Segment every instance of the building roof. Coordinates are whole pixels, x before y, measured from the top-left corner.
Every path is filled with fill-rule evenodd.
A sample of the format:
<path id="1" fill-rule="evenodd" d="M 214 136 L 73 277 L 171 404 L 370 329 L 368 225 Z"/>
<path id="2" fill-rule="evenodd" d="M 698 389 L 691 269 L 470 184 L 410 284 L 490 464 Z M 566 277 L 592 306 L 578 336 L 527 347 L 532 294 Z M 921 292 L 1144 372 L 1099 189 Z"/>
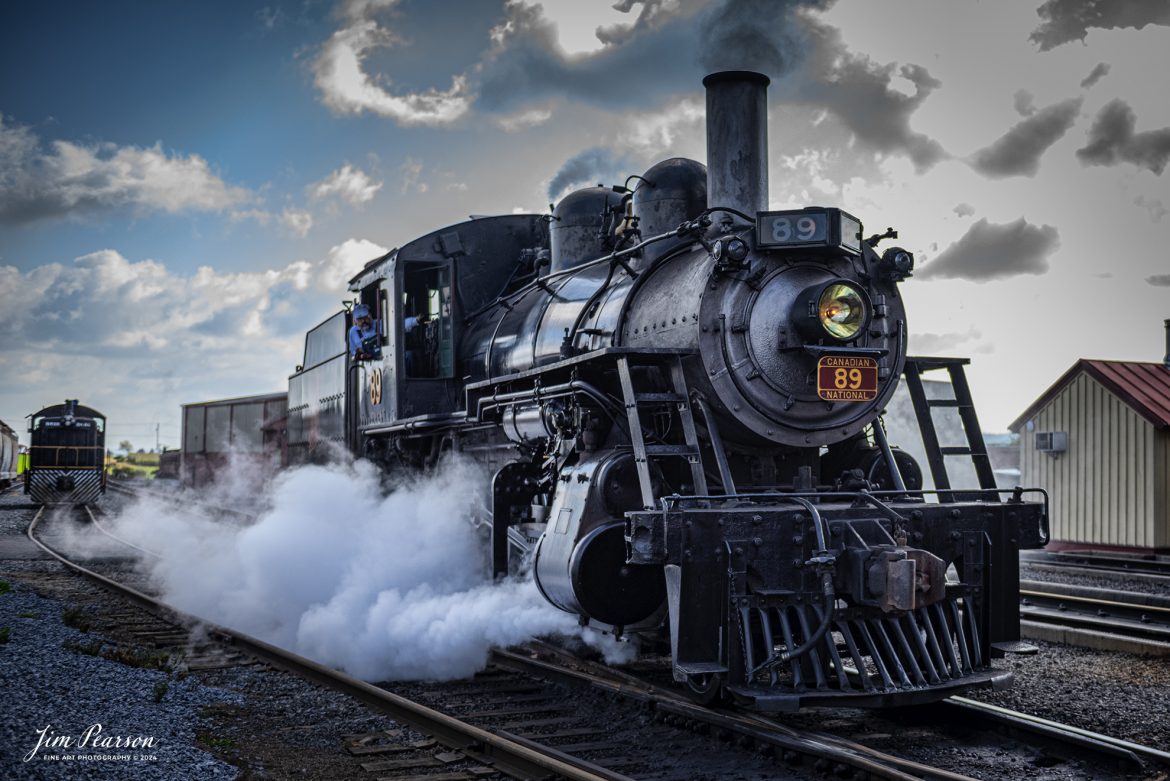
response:
<path id="1" fill-rule="evenodd" d="M 1082 372 L 1086 373 L 1123 401 L 1155 426 L 1161 428 L 1170 428 L 1170 368 L 1158 363 L 1130 362 L 1081 359 L 1068 370 L 1015 420 L 1008 426 L 1012 431 L 1016 431 L 1046 405 L 1077 376 Z"/>
<path id="2" fill-rule="evenodd" d="M 196 407 L 204 407 L 224 405 L 240 405 L 272 401 L 287 400 L 288 394 L 287 390 L 270 393 L 227 398 L 209 401 L 185 403 L 187 404 L 181 404 L 181 408 Z"/>

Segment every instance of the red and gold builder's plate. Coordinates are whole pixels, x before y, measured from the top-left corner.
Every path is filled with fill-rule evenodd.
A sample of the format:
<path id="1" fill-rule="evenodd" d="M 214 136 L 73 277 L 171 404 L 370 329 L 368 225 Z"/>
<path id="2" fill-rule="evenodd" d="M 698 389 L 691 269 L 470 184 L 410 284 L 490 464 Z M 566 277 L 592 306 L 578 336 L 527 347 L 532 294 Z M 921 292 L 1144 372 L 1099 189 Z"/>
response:
<path id="1" fill-rule="evenodd" d="M 875 359 L 866 357 L 838 356 L 824 356 L 819 359 L 817 366 L 817 389 L 819 397 L 824 400 L 853 402 L 870 401 L 876 398 L 878 393 L 878 364 Z"/>

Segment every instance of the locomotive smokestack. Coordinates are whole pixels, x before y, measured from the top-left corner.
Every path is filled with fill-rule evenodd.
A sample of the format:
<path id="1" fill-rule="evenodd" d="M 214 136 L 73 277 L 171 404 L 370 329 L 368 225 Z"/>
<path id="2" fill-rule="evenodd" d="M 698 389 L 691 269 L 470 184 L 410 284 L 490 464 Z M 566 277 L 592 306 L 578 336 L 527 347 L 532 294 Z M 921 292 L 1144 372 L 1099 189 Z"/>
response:
<path id="1" fill-rule="evenodd" d="M 767 208 L 768 200 L 767 127 L 767 88 L 771 80 L 763 74 L 749 71 L 723 71 L 708 75 L 702 80 L 706 90 L 708 201 L 709 206 L 727 206 L 753 216 L 756 212 Z"/>

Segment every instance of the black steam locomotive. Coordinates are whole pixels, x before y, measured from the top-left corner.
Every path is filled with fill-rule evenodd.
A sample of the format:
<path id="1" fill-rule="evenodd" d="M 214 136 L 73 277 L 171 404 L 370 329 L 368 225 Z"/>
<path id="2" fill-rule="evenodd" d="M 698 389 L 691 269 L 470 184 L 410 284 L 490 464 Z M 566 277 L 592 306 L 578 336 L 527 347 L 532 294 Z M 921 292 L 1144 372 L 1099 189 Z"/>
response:
<path id="1" fill-rule="evenodd" d="M 333 437 L 389 470 L 432 468 L 449 450 L 470 454 L 493 469 L 490 527 L 496 574 L 529 569 L 544 597 L 585 624 L 669 645 L 674 675 L 699 699 L 726 695 L 761 709 L 784 710 L 817 704 L 894 705 L 934 699 L 977 685 L 1006 685 L 1011 673 L 992 669 L 991 658 L 1019 643 L 1017 551 L 1046 542 L 1046 505 L 996 490 L 958 360 L 906 358 L 907 319 L 897 285 L 912 273 L 913 257 L 903 249 L 874 250 L 888 234 L 864 239 L 860 220 L 835 207 L 767 212 L 767 77 L 753 72 L 723 72 L 707 76 L 708 167 L 680 157 L 660 162 L 625 187 L 592 187 L 571 193 L 548 214 L 475 218 L 421 237 L 370 262 L 349 284 L 358 301 L 376 314 L 383 349 L 378 360 L 352 361 L 344 347 L 350 315 L 343 311 L 308 333 L 304 365 L 290 379 L 288 446 L 291 459 L 310 458 L 314 444 Z M 939 447 L 918 374 L 939 366 L 950 370 L 960 397 L 941 403 L 961 409 L 983 489 L 951 491 Z M 938 492 L 923 491 L 919 465 L 886 442 L 880 416 L 904 372 L 919 411 Z"/>
<path id="2" fill-rule="evenodd" d="M 83 504 L 96 501 L 106 490 L 105 454 L 105 417 L 95 409 L 79 404 L 75 398 L 60 404 L 48 406 L 29 416 L 30 446 L 28 452 L 28 466 L 24 474 L 24 492 L 38 504 Z"/>

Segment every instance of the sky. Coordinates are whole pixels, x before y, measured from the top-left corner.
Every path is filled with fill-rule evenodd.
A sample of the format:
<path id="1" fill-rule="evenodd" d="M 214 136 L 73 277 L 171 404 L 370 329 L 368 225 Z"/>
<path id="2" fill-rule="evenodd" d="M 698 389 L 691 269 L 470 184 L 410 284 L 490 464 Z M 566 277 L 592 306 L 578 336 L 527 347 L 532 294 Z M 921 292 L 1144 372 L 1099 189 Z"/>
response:
<path id="1" fill-rule="evenodd" d="M 480 214 L 540 212 L 575 187 L 618 182 L 669 156 L 706 160 L 701 76 L 716 69 L 753 69 L 769 74 L 770 207 L 839 206 L 861 218 L 869 234 L 893 226 L 917 260 L 916 274 L 904 283 L 912 354 L 964 356 L 985 432 L 1000 432 L 1078 358 L 1161 361 L 1167 349 L 1162 319 L 1170 318 L 1170 186 L 1170 108 L 1164 81 L 1170 69 L 1170 0 L 542 0 L 374 0 L 163 4 L 51 2 L 0 5 L 0 419 L 21 430 L 26 414 L 74 396 L 108 414 L 110 443 L 179 446 L 181 404 L 286 389 L 306 332 L 346 300 L 345 282 L 365 261 L 434 229 Z"/>

